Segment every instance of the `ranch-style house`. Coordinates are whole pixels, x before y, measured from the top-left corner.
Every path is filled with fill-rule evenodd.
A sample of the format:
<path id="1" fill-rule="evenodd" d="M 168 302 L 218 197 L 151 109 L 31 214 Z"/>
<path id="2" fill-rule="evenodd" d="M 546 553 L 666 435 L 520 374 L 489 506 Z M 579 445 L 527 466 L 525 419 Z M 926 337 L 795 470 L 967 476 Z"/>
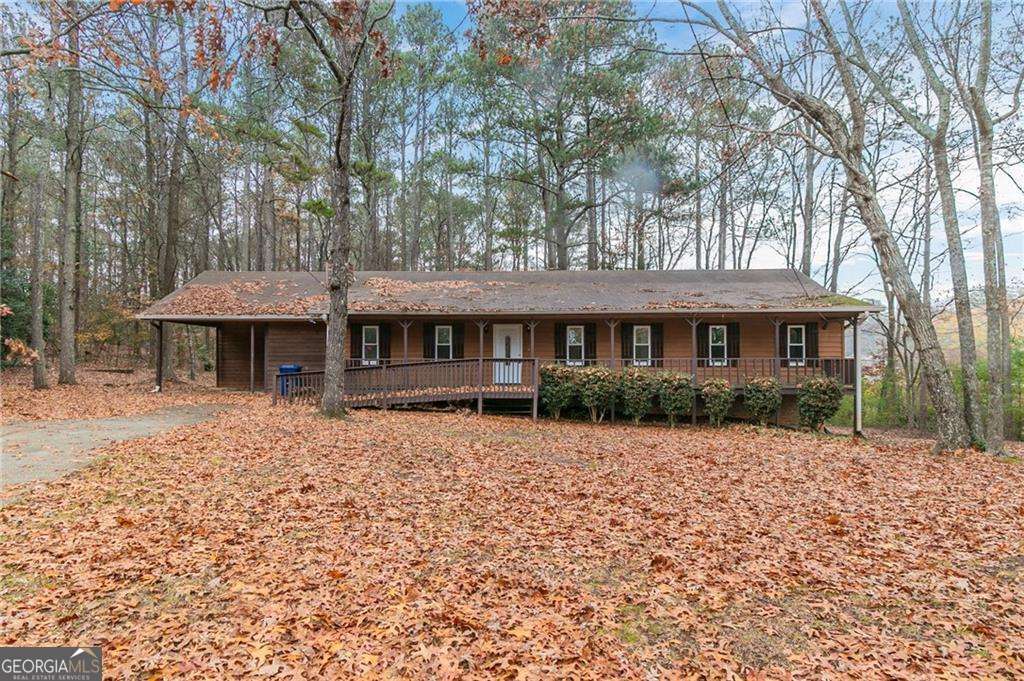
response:
<path id="1" fill-rule="evenodd" d="M 858 326 L 865 314 L 881 309 L 870 303 L 831 293 L 797 270 L 756 270 L 453 272 L 357 271 L 349 295 L 349 324 L 345 342 L 347 400 L 354 406 L 470 401 L 480 410 L 498 400 L 519 400 L 537 410 L 539 367 L 545 364 L 630 366 L 690 373 L 698 383 L 709 377 L 727 378 L 738 391 L 751 376 L 775 375 L 785 394 L 779 420 L 792 421 L 794 396 L 799 382 L 816 373 L 835 377 L 854 394 L 858 424 L 860 415 Z M 215 327 L 217 386 L 272 393 L 273 399 L 314 399 L 322 390 L 328 304 L 324 273 L 284 271 L 260 272 L 205 271 L 137 316 L 162 330 L 167 322 Z"/>

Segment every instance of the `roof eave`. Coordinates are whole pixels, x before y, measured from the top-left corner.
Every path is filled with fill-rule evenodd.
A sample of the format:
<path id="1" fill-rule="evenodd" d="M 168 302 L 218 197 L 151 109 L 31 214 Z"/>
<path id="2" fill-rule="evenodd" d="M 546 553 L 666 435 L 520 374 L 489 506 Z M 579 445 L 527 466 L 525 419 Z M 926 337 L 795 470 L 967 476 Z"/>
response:
<path id="1" fill-rule="evenodd" d="M 673 315 L 678 316 L 715 316 L 739 314 L 816 314 L 837 316 L 878 312 L 885 309 L 879 306 L 809 307 L 782 308 L 709 308 L 697 309 L 675 308 L 647 309 L 556 310 L 548 311 L 526 310 L 482 311 L 447 311 L 355 310 L 348 312 L 351 317 L 506 317 L 512 315 L 541 317 L 629 316 Z M 134 318 L 142 321 L 187 323 L 192 322 L 255 322 L 278 321 L 322 321 L 327 315 L 323 313 L 313 313 L 306 315 L 158 315 L 141 313 Z"/>

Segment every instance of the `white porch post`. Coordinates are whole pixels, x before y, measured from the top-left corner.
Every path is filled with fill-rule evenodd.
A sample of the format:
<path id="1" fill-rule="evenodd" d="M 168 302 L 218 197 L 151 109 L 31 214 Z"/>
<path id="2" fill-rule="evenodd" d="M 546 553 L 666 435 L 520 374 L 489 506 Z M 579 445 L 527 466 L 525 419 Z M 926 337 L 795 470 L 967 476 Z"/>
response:
<path id="1" fill-rule="evenodd" d="M 862 435 L 862 395 L 861 362 L 859 336 L 859 316 L 853 318 L 852 324 L 854 353 L 854 435 Z"/>

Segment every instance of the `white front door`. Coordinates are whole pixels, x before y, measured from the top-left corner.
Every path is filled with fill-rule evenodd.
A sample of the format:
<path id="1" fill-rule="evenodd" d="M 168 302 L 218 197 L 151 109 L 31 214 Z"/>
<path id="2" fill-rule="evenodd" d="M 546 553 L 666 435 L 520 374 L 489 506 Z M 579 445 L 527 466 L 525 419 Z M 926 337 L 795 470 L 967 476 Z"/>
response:
<path id="1" fill-rule="evenodd" d="M 495 360 L 506 359 L 521 359 L 523 332 L 521 324 L 494 324 L 493 329 L 493 356 Z M 521 382 L 522 362 L 508 362 L 494 361 L 494 384 L 517 384 Z"/>

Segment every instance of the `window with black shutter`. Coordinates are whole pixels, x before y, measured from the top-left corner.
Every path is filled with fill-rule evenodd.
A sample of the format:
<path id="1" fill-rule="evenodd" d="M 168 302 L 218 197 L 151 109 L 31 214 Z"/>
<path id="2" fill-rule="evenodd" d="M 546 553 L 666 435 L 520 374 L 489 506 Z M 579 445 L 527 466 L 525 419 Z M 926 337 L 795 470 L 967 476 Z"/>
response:
<path id="1" fill-rule="evenodd" d="M 379 364 L 380 356 L 380 327 L 377 325 L 365 325 L 361 327 L 361 352 L 362 364 L 366 366 L 375 366 Z"/>
<path id="2" fill-rule="evenodd" d="M 453 359 L 453 347 L 454 341 L 452 325 L 436 325 L 434 328 L 434 344 L 435 352 L 434 359 L 443 360 Z"/>
<path id="3" fill-rule="evenodd" d="M 788 366 L 804 366 L 807 355 L 806 328 L 804 324 L 789 324 L 786 337 L 786 357 L 789 359 Z"/>
<path id="4" fill-rule="evenodd" d="M 565 354 L 566 364 L 572 366 L 580 366 L 585 364 L 586 354 L 586 326 L 579 324 L 565 325 Z"/>
<path id="5" fill-rule="evenodd" d="M 652 357 L 652 333 L 650 325 L 634 325 L 632 328 L 633 364 L 637 366 L 650 366 Z"/>
<path id="6" fill-rule="evenodd" d="M 710 324 L 708 327 L 708 353 L 707 357 L 709 366 L 727 366 L 729 357 L 728 348 L 728 326 L 725 324 Z"/>

